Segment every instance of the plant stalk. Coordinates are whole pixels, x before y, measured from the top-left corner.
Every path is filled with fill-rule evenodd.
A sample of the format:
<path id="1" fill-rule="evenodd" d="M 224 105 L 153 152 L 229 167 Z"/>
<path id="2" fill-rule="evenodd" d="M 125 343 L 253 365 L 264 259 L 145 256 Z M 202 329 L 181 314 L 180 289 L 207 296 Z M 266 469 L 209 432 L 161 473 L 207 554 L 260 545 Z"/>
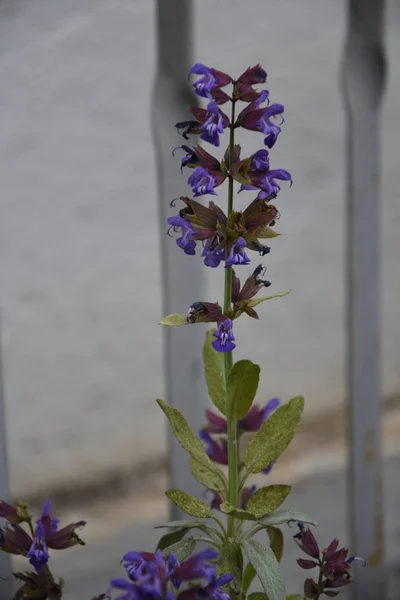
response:
<path id="1" fill-rule="evenodd" d="M 237 419 L 232 414 L 231 407 L 227 406 L 226 412 L 228 425 L 228 498 L 230 503 L 234 506 L 238 506 L 238 478 L 239 474 L 238 463 L 237 423 Z M 224 301 L 224 314 L 231 308 L 232 281 L 232 267 L 226 267 L 225 272 Z M 234 134 L 235 106 L 235 101 L 232 100 L 231 122 L 229 148 L 229 169 L 231 168 L 234 158 Z M 229 175 L 228 202 L 227 216 L 229 217 L 233 209 L 233 178 Z M 225 377 L 226 383 L 233 363 L 232 352 L 228 352 L 224 354 Z M 235 517 L 228 516 L 228 537 L 234 537 L 235 533 Z M 230 254 L 227 246 L 226 251 L 226 258 Z"/>

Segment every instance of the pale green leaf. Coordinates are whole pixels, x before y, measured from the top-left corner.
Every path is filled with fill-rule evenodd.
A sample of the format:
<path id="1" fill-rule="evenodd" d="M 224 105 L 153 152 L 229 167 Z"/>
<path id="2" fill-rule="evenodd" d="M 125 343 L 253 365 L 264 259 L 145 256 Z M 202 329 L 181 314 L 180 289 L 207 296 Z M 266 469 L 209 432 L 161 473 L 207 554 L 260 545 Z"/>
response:
<path id="1" fill-rule="evenodd" d="M 225 475 L 219 468 L 213 465 L 209 466 L 205 466 L 192 458 L 190 460 L 190 468 L 193 475 L 200 483 L 210 490 L 221 493 L 222 494 L 226 492 L 227 487 Z"/>
<path id="2" fill-rule="evenodd" d="M 227 384 L 227 406 L 233 412 L 227 418 L 243 419 L 246 416 L 252 404 L 258 387 L 259 381 L 260 367 L 248 360 L 241 360 L 234 364 L 229 373 Z"/>
<path id="3" fill-rule="evenodd" d="M 206 503 L 191 495 L 183 491 L 177 490 L 169 490 L 165 492 L 165 493 L 168 498 L 185 513 L 191 516 L 203 518 L 207 518 L 211 516 L 210 508 Z"/>
<path id="4" fill-rule="evenodd" d="M 281 572 L 275 556 L 272 550 L 258 541 L 253 539 L 243 543 L 243 549 L 248 559 L 253 566 L 259 578 L 264 591 L 270 600 L 285 600 L 286 594 Z"/>
<path id="5" fill-rule="evenodd" d="M 191 537 L 180 541 L 172 545 L 165 550 L 164 551 L 164 555 L 173 554 L 177 558 L 179 562 L 182 562 L 188 558 L 189 558 L 195 549 L 196 545 L 195 539 Z"/>
<path id="6" fill-rule="evenodd" d="M 301 600 L 302 598 L 303 597 L 299 594 L 291 594 L 287 596 L 286 595 L 286 600 Z"/>
<path id="7" fill-rule="evenodd" d="M 300 522 L 311 525 L 316 526 L 318 525 L 318 522 L 303 513 L 291 510 L 277 510 L 265 517 L 260 520 L 260 524 L 267 526 L 275 526 L 283 524 L 289 524 L 295 522 Z"/>
<path id="8" fill-rule="evenodd" d="M 246 301 L 246 304 L 251 307 L 255 307 L 261 303 L 274 298 L 283 297 L 287 295 L 293 290 L 289 289 L 286 290 L 267 297 L 255 298 Z"/>
<path id="9" fill-rule="evenodd" d="M 255 515 L 245 510 L 239 508 L 235 508 L 233 505 L 228 502 L 224 501 L 220 506 L 220 510 L 224 513 L 234 517 L 240 520 L 246 520 L 255 521 L 256 519 Z"/>
<path id="10" fill-rule="evenodd" d="M 281 234 L 276 232 L 272 229 L 267 227 L 264 227 L 257 235 L 258 238 L 265 239 L 269 239 L 277 237 L 281 235 Z"/>
<path id="11" fill-rule="evenodd" d="M 211 537 L 215 541 L 220 541 L 220 536 L 218 531 L 213 527 L 209 525 L 204 521 L 198 520 L 178 520 L 176 521 L 171 521 L 164 524 L 156 526 L 155 529 L 162 529 L 168 528 L 178 530 L 183 528 L 187 530 L 194 529 L 199 529 Z"/>
<path id="12" fill-rule="evenodd" d="M 249 562 L 246 566 L 243 574 L 242 585 L 242 592 L 245 596 L 256 574 L 255 570 L 252 564 Z"/>
<path id="13" fill-rule="evenodd" d="M 187 315 L 183 314 L 170 314 L 165 317 L 161 320 L 159 324 L 172 327 L 186 325 L 188 324 L 187 319 Z"/>
<path id="14" fill-rule="evenodd" d="M 158 399 L 157 402 L 166 415 L 170 423 L 175 436 L 181 445 L 196 461 L 205 466 L 211 466 L 212 464 L 199 438 L 192 432 L 184 416 L 180 412 L 163 401 Z"/>
<path id="15" fill-rule="evenodd" d="M 173 531 L 162 536 L 159 541 L 157 545 L 157 549 L 164 550 L 174 544 L 181 541 L 183 537 L 187 534 L 188 530 L 187 528 L 180 528 Z"/>
<path id="16" fill-rule="evenodd" d="M 270 547 L 274 553 L 276 558 L 279 563 L 283 557 L 284 539 L 283 534 L 281 530 L 275 527 L 270 526 L 266 528 L 270 541 Z"/>
<path id="17" fill-rule="evenodd" d="M 282 504 L 289 494 L 291 490 L 291 486 L 285 485 L 270 485 L 256 491 L 249 499 L 245 508 L 258 517 L 259 518 L 272 512 L 278 508 Z"/>
<path id="18" fill-rule="evenodd" d="M 304 399 L 301 397 L 295 397 L 286 404 L 278 408 L 263 424 L 253 439 L 249 444 L 244 459 L 245 465 L 249 473 L 258 473 L 262 471 L 278 458 L 287 447 L 293 438 L 299 426 L 304 406 Z"/>
<path id="19" fill-rule="evenodd" d="M 249 595 L 247 600 L 269 600 L 267 595 L 265 593 L 261 592 L 254 592 Z"/>
<path id="20" fill-rule="evenodd" d="M 204 371 L 209 395 L 213 403 L 220 412 L 225 415 L 226 385 L 224 362 L 224 354 L 215 350 L 212 345 L 213 338 L 214 328 L 206 332 L 205 341 L 203 348 Z"/>
<path id="21" fill-rule="evenodd" d="M 222 573 L 229 573 L 233 575 L 235 584 L 239 587 L 242 580 L 243 566 L 243 557 L 241 547 L 239 543 L 233 539 L 227 538 L 220 547 L 220 554 L 222 561 Z"/>

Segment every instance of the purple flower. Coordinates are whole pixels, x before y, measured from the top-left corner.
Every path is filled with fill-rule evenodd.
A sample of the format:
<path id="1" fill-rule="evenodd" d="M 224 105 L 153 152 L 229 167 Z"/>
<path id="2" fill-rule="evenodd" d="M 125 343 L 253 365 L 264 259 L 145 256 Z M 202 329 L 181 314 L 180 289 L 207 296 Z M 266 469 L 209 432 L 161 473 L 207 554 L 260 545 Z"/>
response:
<path id="1" fill-rule="evenodd" d="M 211 194 L 216 195 L 214 189 L 216 182 L 215 178 L 205 169 L 201 167 L 197 167 L 193 172 L 193 174 L 188 178 L 188 182 L 191 186 L 193 190 L 195 198 L 196 197 L 207 194 Z"/>
<path id="2" fill-rule="evenodd" d="M 258 83 L 265 83 L 266 79 L 267 79 L 267 75 L 266 71 L 262 68 L 260 64 L 255 65 L 257 66 L 250 67 L 238 78 L 237 82 L 247 85 L 252 85 Z"/>
<path id="3" fill-rule="evenodd" d="M 46 499 L 43 505 L 42 509 L 41 518 L 37 522 L 37 523 L 41 522 L 45 529 L 46 533 L 53 533 L 57 532 L 59 522 L 59 519 L 51 518 L 51 503 L 50 499 Z"/>
<path id="4" fill-rule="evenodd" d="M 225 248 L 215 244 L 214 240 L 208 239 L 205 243 L 202 254 L 202 257 L 204 257 L 204 265 L 214 268 L 218 267 L 220 263 L 224 260 L 225 256 Z"/>
<path id="5" fill-rule="evenodd" d="M 261 94 L 259 98 L 243 110 L 238 116 L 237 125 L 239 125 L 246 129 L 262 132 L 266 136 L 264 142 L 269 148 L 273 147 L 281 130 L 280 126 L 283 122 L 282 113 L 285 111 L 283 105 L 275 103 L 265 108 L 258 108 L 261 103 L 268 98 L 267 94 Z M 279 116 L 281 116 L 281 120 L 279 124 L 272 120 Z"/>
<path id="6" fill-rule="evenodd" d="M 198 96 L 207 98 L 211 97 L 211 93 L 212 89 L 216 86 L 217 80 L 213 73 L 212 69 L 200 63 L 195 63 L 191 68 L 189 74 L 201 75 L 200 79 L 197 80 L 193 85 L 195 92 Z"/>
<path id="7" fill-rule="evenodd" d="M 220 352 L 230 352 L 236 347 L 235 340 L 232 329 L 232 322 L 230 318 L 226 318 L 221 322 L 219 323 L 216 331 L 212 335 L 218 339 L 212 342 L 214 349 Z"/>
<path id="8" fill-rule="evenodd" d="M 277 398 L 273 398 L 262 408 L 256 405 L 253 405 L 246 416 L 238 422 L 239 429 L 244 432 L 255 432 L 259 430 L 264 421 L 268 419 L 271 414 L 275 409 L 279 407 L 281 401 Z"/>
<path id="9" fill-rule="evenodd" d="M 276 194 L 280 191 L 280 186 L 277 181 L 278 180 L 290 181 L 292 185 L 292 179 L 290 173 L 283 169 L 270 170 L 269 155 L 268 151 L 264 149 L 258 151 L 251 157 L 250 168 L 247 172 L 247 176 L 250 180 L 252 184 L 242 184 L 239 191 L 260 189 L 261 191 L 257 199 L 264 200 Z"/>
<path id="10" fill-rule="evenodd" d="M 252 495 L 256 492 L 257 488 L 256 484 L 251 486 L 252 487 L 244 487 L 241 493 L 240 499 L 241 503 L 241 508 L 244 509 L 246 508 L 248 502 Z"/>
<path id="11" fill-rule="evenodd" d="M 209 560 L 214 560 L 218 558 L 218 551 L 211 549 L 207 549 L 192 556 L 180 564 L 177 565 L 173 572 L 172 579 L 176 588 L 179 588 L 182 582 L 190 582 L 199 579 L 205 579 L 210 582 L 215 580 L 216 576 L 216 566 Z"/>
<path id="12" fill-rule="evenodd" d="M 246 265 L 250 263 L 250 259 L 246 253 L 245 250 L 246 245 L 246 241 L 240 236 L 232 246 L 228 257 L 226 261 L 225 268 L 235 265 Z"/>
<path id="13" fill-rule="evenodd" d="M 179 146 L 173 150 L 172 155 L 174 156 L 176 150 L 181 149 L 185 151 L 186 155 L 182 158 L 181 163 L 181 170 L 182 172 L 184 166 L 193 167 L 197 164 L 199 163 L 199 159 L 196 154 L 195 150 L 186 145 L 181 145 L 183 146 Z"/>
<path id="14" fill-rule="evenodd" d="M 227 433 L 227 422 L 225 417 L 221 417 L 208 408 L 206 411 L 207 424 L 206 428 L 208 432 L 218 434 L 223 433 Z"/>
<path id="15" fill-rule="evenodd" d="M 26 556 L 29 558 L 29 562 L 33 565 L 35 569 L 39 569 L 47 563 L 50 557 L 47 549 L 45 537 L 46 534 L 45 529 L 42 523 L 39 521 L 35 529 L 33 542 Z"/>
<path id="16" fill-rule="evenodd" d="M 225 574 L 214 580 L 204 587 L 200 586 L 195 586 L 183 591 L 178 594 L 177 599 L 180 600 L 229 600 L 230 596 L 223 588 L 228 582 L 232 581 L 233 577 L 231 574 Z"/>
<path id="17" fill-rule="evenodd" d="M 200 127 L 202 133 L 200 136 L 201 139 L 218 147 L 220 145 L 219 134 L 223 133 L 224 126 L 222 113 L 215 102 L 211 101 L 207 107 L 206 119 Z"/>
<path id="18" fill-rule="evenodd" d="M 228 463 L 227 440 L 223 438 L 218 441 L 214 440 L 206 429 L 202 429 L 200 432 L 200 439 L 204 442 L 206 447 L 206 451 L 211 460 L 219 464 L 227 465 Z"/>
<path id="19" fill-rule="evenodd" d="M 175 124 L 178 134 L 182 135 L 183 139 L 189 140 L 188 134 L 200 134 L 200 122 L 196 120 L 187 120 L 189 121 L 178 122 Z"/>
<path id="20" fill-rule="evenodd" d="M 190 255 L 195 255 L 196 242 L 191 238 L 195 232 L 191 224 L 188 220 L 183 217 L 177 216 L 172 217 L 168 218 L 168 222 L 171 227 L 176 231 L 180 229 L 182 235 L 176 241 L 178 247 L 184 250 L 185 254 Z"/>
<path id="21" fill-rule="evenodd" d="M 251 162 L 251 169 L 257 171 L 268 171 L 270 167 L 269 158 L 269 152 L 264 149 L 260 149 L 256 153 L 252 155 Z"/>

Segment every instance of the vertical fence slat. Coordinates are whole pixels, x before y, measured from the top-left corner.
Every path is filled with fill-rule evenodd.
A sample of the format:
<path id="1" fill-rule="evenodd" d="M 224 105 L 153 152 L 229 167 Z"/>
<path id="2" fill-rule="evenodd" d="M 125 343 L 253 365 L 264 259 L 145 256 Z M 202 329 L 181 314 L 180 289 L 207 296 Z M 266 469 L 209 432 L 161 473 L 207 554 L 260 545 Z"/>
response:
<path id="1" fill-rule="evenodd" d="M 2 358 L 1 327 L 0 328 L 0 499 L 8 500 L 9 495 L 8 488 L 7 465 L 6 428 L 5 418 L 4 395 L 3 381 Z M 12 598 L 12 576 L 10 555 L 0 551 L 0 598 Z"/>
<path id="2" fill-rule="evenodd" d="M 164 314 L 175 312 L 185 312 L 194 301 L 204 300 L 204 267 L 200 256 L 187 256 L 177 248 L 174 240 L 167 237 L 167 218 L 179 210 L 179 202 L 174 210 L 169 207 L 170 201 L 177 196 L 190 194 L 179 168 L 179 158 L 172 159 L 171 150 L 184 141 L 177 136 L 174 126 L 176 122 L 191 119 L 188 108 L 194 101 L 188 83 L 188 74 L 192 59 L 192 2 L 188 0 L 158 0 L 156 7 L 157 65 L 153 91 L 153 105 L 152 123 L 157 163 L 158 179 L 162 277 Z M 204 419 L 207 396 L 201 360 L 204 329 L 199 325 L 164 329 L 164 346 L 167 401 L 184 413 L 194 430 L 198 430 Z M 188 466 L 188 457 L 169 432 L 170 485 L 174 488 L 182 489 L 195 494 L 201 493 L 200 486 L 194 481 Z M 179 511 L 173 507 L 173 518 L 179 517 Z"/>
<path id="3" fill-rule="evenodd" d="M 380 437 L 381 415 L 380 375 L 379 268 L 379 202 L 380 180 L 380 109 L 385 77 L 384 32 L 384 0 L 348 0 L 348 27 L 343 66 L 343 79 L 347 118 L 347 249 L 346 256 L 348 276 L 347 287 L 348 330 L 347 345 L 348 377 L 348 398 L 350 413 L 350 459 L 349 482 L 351 545 L 352 553 L 366 558 L 369 567 L 361 572 L 353 587 L 354 598 L 358 600 L 384 600 L 384 548 Z"/>

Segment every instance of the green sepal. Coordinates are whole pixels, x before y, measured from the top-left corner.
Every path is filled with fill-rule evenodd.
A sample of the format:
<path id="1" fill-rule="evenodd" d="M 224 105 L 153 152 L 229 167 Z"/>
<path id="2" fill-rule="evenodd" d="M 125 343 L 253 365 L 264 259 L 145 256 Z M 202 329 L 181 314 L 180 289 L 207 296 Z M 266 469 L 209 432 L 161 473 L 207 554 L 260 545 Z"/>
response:
<path id="1" fill-rule="evenodd" d="M 157 402 L 160 407 L 166 415 L 171 425 L 174 434 L 180 444 L 190 455 L 193 458 L 201 464 L 208 467 L 213 466 L 201 442 L 190 428 L 184 416 L 176 409 L 170 406 L 165 402 L 158 399 Z"/>
<path id="2" fill-rule="evenodd" d="M 192 458 L 190 458 L 190 468 L 193 475 L 200 483 L 210 490 L 223 494 L 226 493 L 227 487 L 226 479 L 224 473 L 219 468 L 212 465 L 211 468 L 200 463 Z"/>
<path id="3" fill-rule="evenodd" d="M 264 590 L 269 600 L 285 600 L 286 594 L 279 565 L 273 552 L 270 548 L 264 545 L 257 540 L 253 539 L 243 543 L 243 549 L 248 559 L 253 566 Z"/>
<path id="4" fill-rule="evenodd" d="M 220 554 L 222 561 L 222 573 L 229 573 L 233 575 L 235 584 L 239 586 L 242 580 L 243 566 L 243 556 L 240 544 L 232 538 L 227 538 L 220 547 Z"/>
<path id="5" fill-rule="evenodd" d="M 246 510 L 234 507 L 233 505 L 226 501 L 223 501 L 219 507 L 221 512 L 228 515 L 240 520 L 247 520 L 254 521 L 256 520 L 256 516 Z"/>
<path id="6" fill-rule="evenodd" d="M 185 513 L 195 517 L 202 518 L 208 518 L 212 515 L 209 507 L 206 503 L 199 499 L 183 491 L 173 489 L 165 492 L 165 495 L 177 506 Z"/>
<path id="7" fill-rule="evenodd" d="M 164 550 L 169 547 L 181 541 L 183 537 L 187 534 L 188 530 L 187 528 L 183 528 L 179 529 L 176 529 L 173 531 L 162 536 L 159 541 L 157 545 L 157 550 Z"/>
<path id="8" fill-rule="evenodd" d="M 301 396 L 292 399 L 286 404 L 278 408 L 263 424 L 253 439 L 249 444 L 244 459 L 245 467 L 249 473 L 259 473 L 269 466 L 272 462 L 280 456 L 292 440 L 299 426 L 304 406 L 304 400 Z"/>
<path id="9" fill-rule="evenodd" d="M 282 504 L 289 494 L 291 490 L 291 486 L 285 485 L 270 485 L 256 491 L 249 499 L 245 508 L 259 518 L 274 511 Z"/>
<path id="10" fill-rule="evenodd" d="M 163 325 L 172 327 L 186 325 L 188 324 L 187 319 L 187 315 L 183 314 L 172 314 L 165 316 L 158 324 Z"/>
<path id="11" fill-rule="evenodd" d="M 257 234 L 257 237 L 263 239 L 271 239 L 280 236 L 281 234 L 275 231 L 268 227 L 264 227 L 261 232 Z"/>
<path id="12" fill-rule="evenodd" d="M 205 342 L 203 348 L 204 371 L 209 395 L 213 403 L 220 412 L 225 415 L 226 384 L 224 362 L 224 354 L 215 350 L 212 345 L 213 337 L 216 328 L 206 331 Z"/>
<path id="13" fill-rule="evenodd" d="M 227 384 L 227 407 L 229 407 L 232 413 L 228 415 L 228 419 L 241 419 L 245 417 L 250 409 L 256 394 L 259 382 L 260 366 L 248 360 L 240 360 L 234 364 L 229 373 Z"/>
<path id="14" fill-rule="evenodd" d="M 164 555 L 174 554 L 180 563 L 181 562 L 189 558 L 195 549 L 196 545 L 196 542 L 194 538 L 190 537 L 180 541 L 172 545 L 164 550 Z"/>
<path id="15" fill-rule="evenodd" d="M 253 580 L 256 575 L 256 572 L 252 564 L 249 562 L 246 566 L 244 570 L 242 581 L 242 594 L 244 594 L 245 595 L 250 587 Z"/>
<path id="16" fill-rule="evenodd" d="M 293 289 L 288 289 L 286 290 L 267 297 L 258 298 L 254 298 L 246 301 L 246 304 L 251 307 L 254 307 L 265 301 L 276 298 L 281 297 L 283 297 L 289 294 L 292 290 Z"/>
<path id="17" fill-rule="evenodd" d="M 278 510 L 261 519 L 259 523 L 265 526 L 275 526 L 283 524 L 287 524 L 300 522 L 311 525 L 316 526 L 318 525 L 318 522 L 306 515 L 300 512 L 289 510 L 281 509 L 283 510 Z"/>
<path id="18" fill-rule="evenodd" d="M 270 547 L 274 553 L 277 560 L 280 563 L 282 559 L 284 546 L 284 539 L 282 531 L 278 528 L 270 526 L 267 529 L 267 533 L 269 537 L 270 541 Z"/>

